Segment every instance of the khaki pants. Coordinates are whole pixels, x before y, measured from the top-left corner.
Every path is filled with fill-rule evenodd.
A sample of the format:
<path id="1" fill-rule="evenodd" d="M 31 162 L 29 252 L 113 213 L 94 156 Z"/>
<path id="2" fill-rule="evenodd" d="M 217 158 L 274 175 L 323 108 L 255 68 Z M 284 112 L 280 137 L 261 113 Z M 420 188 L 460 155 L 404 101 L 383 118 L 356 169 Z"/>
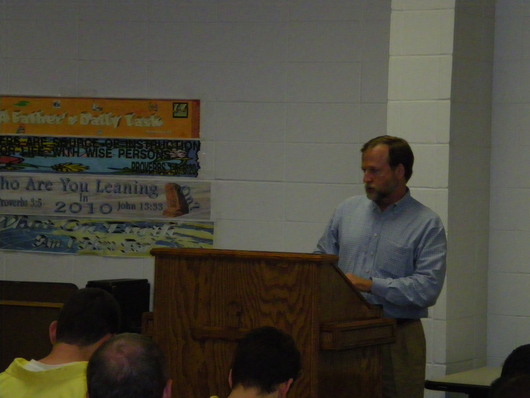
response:
<path id="1" fill-rule="evenodd" d="M 383 398 L 423 398 L 424 394 L 425 371 L 426 361 L 426 347 L 424 331 L 420 320 L 407 320 L 409 321 L 398 322 L 396 330 L 396 343 L 383 347 Z"/>

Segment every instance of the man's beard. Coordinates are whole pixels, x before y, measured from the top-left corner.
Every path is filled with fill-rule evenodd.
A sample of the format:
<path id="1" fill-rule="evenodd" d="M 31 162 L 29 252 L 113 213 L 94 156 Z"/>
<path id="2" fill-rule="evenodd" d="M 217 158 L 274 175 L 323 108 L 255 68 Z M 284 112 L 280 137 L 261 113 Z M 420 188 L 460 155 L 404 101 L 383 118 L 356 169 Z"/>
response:
<path id="1" fill-rule="evenodd" d="M 396 187 L 395 183 L 393 185 L 382 190 L 380 188 L 379 190 L 375 188 L 365 185 L 365 191 L 368 198 L 377 204 L 379 204 L 384 203 L 387 198 L 394 192 L 396 188 Z"/>

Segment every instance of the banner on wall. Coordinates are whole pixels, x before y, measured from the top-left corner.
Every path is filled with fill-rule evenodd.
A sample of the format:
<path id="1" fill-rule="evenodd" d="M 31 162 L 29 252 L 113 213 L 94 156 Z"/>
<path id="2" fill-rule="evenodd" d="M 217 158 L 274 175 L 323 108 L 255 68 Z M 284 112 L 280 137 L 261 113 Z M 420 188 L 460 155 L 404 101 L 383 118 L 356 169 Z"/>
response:
<path id="1" fill-rule="evenodd" d="M 106 176 L 86 176 L 47 174 L 30 175 L 18 173 L 19 174 L 0 174 L 0 214 L 34 215 L 47 216 L 62 216 L 84 218 L 129 219 L 170 220 L 177 218 L 183 219 L 206 220 L 210 219 L 210 184 L 206 182 L 161 178 L 138 178 Z"/>
<path id="2" fill-rule="evenodd" d="M 0 96 L 0 250 L 51 253 L 117 256 L 149 256 L 151 249 L 158 247 L 212 248 L 214 224 L 210 221 L 210 183 L 189 180 L 180 177 L 198 177 L 199 166 L 200 100 L 168 100 Z"/>
<path id="3" fill-rule="evenodd" d="M 125 139 L 27 136 L 0 135 L 0 172 L 22 172 L 104 174 L 143 175 L 153 175 L 187 177 L 196 177 L 200 168 L 198 158 L 200 147 L 200 140 Z"/>
<path id="4" fill-rule="evenodd" d="M 140 257 L 148 257 L 152 248 L 213 248 L 213 222 L 164 222 L 135 220 L 121 221 L 98 220 L 74 218 L 53 218 L 34 216 L 10 215 L 0 215 L 0 250 L 40 253 L 117 256 Z"/>
<path id="5" fill-rule="evenodd" d="M 77 98 L 6 96 L 0 96 L 0 134 L 10 135 L 87 137 L 108 138 L 150 138 L 173 139 L 199 139 L 200 100 L 128 99 L 89 98 Z"/>

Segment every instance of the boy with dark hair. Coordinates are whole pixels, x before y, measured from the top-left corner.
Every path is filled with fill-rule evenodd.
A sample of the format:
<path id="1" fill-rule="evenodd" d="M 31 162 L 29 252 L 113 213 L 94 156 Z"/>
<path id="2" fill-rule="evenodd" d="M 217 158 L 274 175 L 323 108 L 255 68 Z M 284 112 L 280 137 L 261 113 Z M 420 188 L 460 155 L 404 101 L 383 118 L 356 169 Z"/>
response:
<path id="1" fill-rule="evenodd" d="M 28 361 L 22 358 L 16 358 L 4 372 L 0 374 L 0 398 L 84 398 L 86 394 L 86 368 L 89 359 L 96 349 L 113 335 L 119 331 L 120 325 L 120 306 L 111 294 L 102 289 L 96 288 L 86 288 L 79 290 L 66 302 L 61 310 L 58 320 L 51 323 L 49 331 L 52 350 L 47 356 L 39 360 Z"/>
<path id="2" fill-rule="evenodd" d="M 285 398 L 292 384 L 299 374 L 301 367 L 301 357 L 292 337 L 286 333 L 273 327 L 261 327 L 251 331 L 238 343 L 229 377 L 229 383 L 232 389 L 229 398 L 256 397 Z"/>
<path id="3" fill-rule="evenodd" d="M 500 377 L 491 384 L 490 396 L 494 398 L 530 398 L 530 344 L 525 344 L 516 348 L 508 355 L 503 364 Z M 520 395 L 523 391 L 526 395 Z"/>
<path id="4" fill-rule="evenodd" d="M 501 377 L 508 377 L 517 375 L 522 374 L 530 375 L 530 344 L 526 344 L 517 347 L 508 355 L 503 364 L 501 373 Z"/>

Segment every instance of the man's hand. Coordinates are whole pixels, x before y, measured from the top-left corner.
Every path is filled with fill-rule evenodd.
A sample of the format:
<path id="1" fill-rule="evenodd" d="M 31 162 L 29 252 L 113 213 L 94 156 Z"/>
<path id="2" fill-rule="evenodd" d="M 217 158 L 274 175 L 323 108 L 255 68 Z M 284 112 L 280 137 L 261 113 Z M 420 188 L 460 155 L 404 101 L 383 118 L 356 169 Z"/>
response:
<path id="1" fill-rule="evenodd" d="M 371 280 L 358 277 L 358 276 L 349 273 L 345 274 L 350 281 L 359 291 L 364 292 L 370 292 L 372 287 L 373 283 Z"/>

